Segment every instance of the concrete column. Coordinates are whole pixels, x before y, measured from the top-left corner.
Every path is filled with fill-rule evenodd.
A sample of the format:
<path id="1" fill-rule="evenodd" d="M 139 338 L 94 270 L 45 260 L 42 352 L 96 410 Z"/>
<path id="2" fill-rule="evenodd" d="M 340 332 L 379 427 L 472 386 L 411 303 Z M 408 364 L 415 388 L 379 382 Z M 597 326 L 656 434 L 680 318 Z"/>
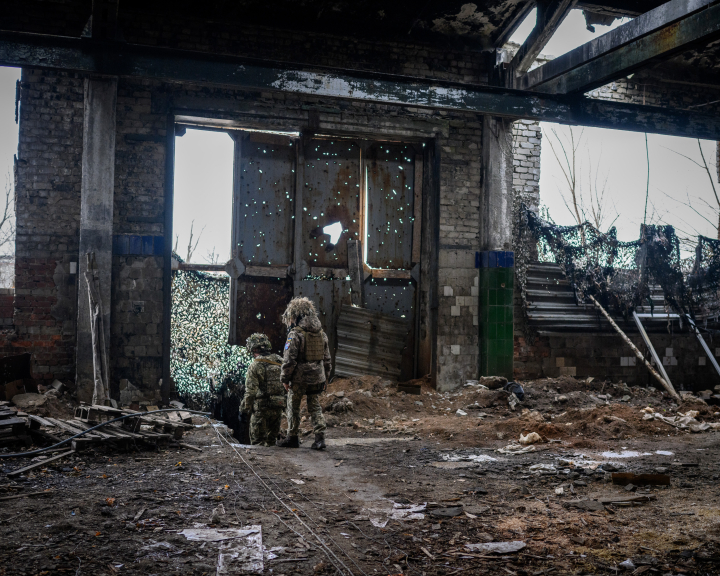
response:
<path id="1" fill-rule="evenodd" d="M 113 213 L 117 86 L 117 79 L 87 79 L 85 83 L 81 197 L 78 279 L 78 312 L 76 361 L 78 400 L 91 402 L 93 391 L 93 359 L 88 290 L 85 274 L 87 268 L 88 254 L 94 253 L 95 269 L 91 271 L 98 285 L 102 311 L 105 348 L 110 343 L 110 327 Z M 108 350 L 104 350 L 109 362 Z"/>
<path id="2" fill-rule="evenodd" d="M 512 251 L 512 227 L 513 207 L 512 178 L 512 124 L 509 120 L 485 116 L 483 127 L 483 188 L 480 203 L 480 239 L 481 249 L 476 260 L 479 271 L 479 316 L 478 320 L 480 349 L 479 360 L 479 375 L 484 376 L 497 375 L 512 379 L 514 343 L 513 335 L 514 255 Z"/>

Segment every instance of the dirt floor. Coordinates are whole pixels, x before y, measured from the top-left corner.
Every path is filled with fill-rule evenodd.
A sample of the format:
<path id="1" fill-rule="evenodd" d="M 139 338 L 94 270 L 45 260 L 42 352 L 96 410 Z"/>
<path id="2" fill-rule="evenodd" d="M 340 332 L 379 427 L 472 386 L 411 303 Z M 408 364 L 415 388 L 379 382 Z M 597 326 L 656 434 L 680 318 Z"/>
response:
<path id="1" fill-rule="evenodd" d="M 647 412 L 672 416 L 695 409 L 697 422 L 720 423 L 719 410 L 692 396 L 679 405 L 657 390 L 569 378 L 524 382 L 525 400 L 511 411 L 506 392 L 469 386 L 455 393 L 440 394 L 424 386 L 421 395 L 398 394 L 393 384 L 369 378 L 335 380 L 322 398 L 328 422 L 328 450 L 311 451 L 310 423 L 303 420 L 304 442 L 298 450 L 234 445 L 223 437 L 224 427 L 200 418 L 182 441 L 202 448 L 200 452 L 172 445 L 140 446 L 126 453 L 105 446 L 78 453 L 14 480 L 0 476 L 0 498 L 30 493 L 38 495 L 0 501 L 0 574 L 148 575 L 153 574 L 216 574 L 219 543 L 188 540 L 180 531 L 193 528 L 261 526 L 265 574 L 427 575 L 474 574 L 530 575 L 553 574 L 720 574 L 720 432 L 713 429 L 695 434 L 646 417 Z M 670 486 L 625 486 L 611 484 L 611 473 L 616 471 L 670 475 Z M 543 441 L 516 455 L 520 434 L 537 431 Z M 27 464 L 29 459 L 0 459 L 0 469 L 6 473 Z M 469 546 L 518 541 L 515 552 Z"/>

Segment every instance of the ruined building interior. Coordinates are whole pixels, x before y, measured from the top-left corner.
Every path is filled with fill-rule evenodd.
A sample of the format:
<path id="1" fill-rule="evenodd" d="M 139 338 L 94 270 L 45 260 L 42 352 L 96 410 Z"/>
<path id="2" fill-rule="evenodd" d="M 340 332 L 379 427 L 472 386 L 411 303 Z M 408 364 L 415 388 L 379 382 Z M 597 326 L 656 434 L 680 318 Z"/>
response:
<path id="1" fill-rule="evenodd" d="M 0 531 L 0 574 L 275 574 L 407 575 L 492 574 L 720 574 L 720 344 L 720 237 L 698 237 L 685 258 L 673 227 L 643 224 L 638 242 L 624 242 L 589 225 L 560 228 L 540 214 L 541 122 L 688 138 L 689 145 L 720 139 L 720 4 L 715 0 L 516 0 L 330 1 L 4 0 L 0 20 L 0 66 L 20 68 L 15 112 L 19 133 L 13 171 L 15 223 L 14 288 L 0 288 Z M 303 407 L 300 449 L 251 446 L 240 430 L 236 399 L 251 358 L 243 346 L 249 335 L 262 331 L 281 355 L 287 334 L 281 316 L 292 297 L 311 298 L 328 339 L 333 369 L 320 401 L 328 424 L 326 450 L 309 450 L 313 429 Z M 222 132 L 232 138 L 232 201 L 214 223 L 231 237 L 228 261 L 200 262 L 178 254 L 173 226 L 177 142 L 196 130 Z M 593 40 L 551 58 L 542 51 L 572 11 L 581 12 Z M 523 43 L 509 41 L 529 15 L 536 23 Z"/>

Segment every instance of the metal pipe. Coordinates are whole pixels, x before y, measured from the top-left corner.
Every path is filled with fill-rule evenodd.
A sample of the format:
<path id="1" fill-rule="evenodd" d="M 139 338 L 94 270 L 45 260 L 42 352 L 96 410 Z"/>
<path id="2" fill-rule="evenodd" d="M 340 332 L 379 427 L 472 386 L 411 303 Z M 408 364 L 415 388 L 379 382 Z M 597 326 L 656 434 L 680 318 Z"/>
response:
<path id="1" fill-rule="evenodd" d="M 639 315 L 635 312 L 633 312 L 633 317 L 641 335 L 653 358 L 659 370 L 668 384 L 672 387 L 672 384 L 654 348 L 643 326 Z"/>

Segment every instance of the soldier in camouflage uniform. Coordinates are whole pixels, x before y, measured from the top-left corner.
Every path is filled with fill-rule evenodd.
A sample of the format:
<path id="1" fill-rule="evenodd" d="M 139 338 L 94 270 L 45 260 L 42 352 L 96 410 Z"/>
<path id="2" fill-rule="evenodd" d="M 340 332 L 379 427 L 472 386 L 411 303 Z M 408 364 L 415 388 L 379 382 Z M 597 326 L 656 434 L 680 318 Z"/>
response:
<path id="1" fill-rule="evenodd" d="M 281 370 L 281 380 L 288 393 L 287 407 L 288 433 L 286 438 L 277 445 L 283 447 L 299 447 L 298 432 L 300 420 L 300 405 L 303 396 L 307 396 L 307 408 L 313 424 L 315 440 L 311 447 L 318 450 L 325 449 L 324 433 L 326 426 L 318 396 L 325 388 L 331 369 L 331 357 L 328 344 L 328 339 L 322 328 L 312 301 L 304 297 L 297 297 L 292 299 L 283 315 L 283 321 L 289 330 L 284 350 L 283 364 Z"/>
<path id="2" fill-rule="evenodd" d="M 248 369 L 245 386 L 245 393 L 240 408 L 242 412 L 246 414 L 250 413 L 250 444 L 260 444 L 266 446 L 274 446 L 278 438 L 283 410 L 286 404 L 285 391 L 280 379 L 280 371 L 282 360 L 279 355 L 271 353 L 271 343 L 265 334 L 256 333 L 247 338 L 246 349 L 254 356 L 254 360 Z"/>

